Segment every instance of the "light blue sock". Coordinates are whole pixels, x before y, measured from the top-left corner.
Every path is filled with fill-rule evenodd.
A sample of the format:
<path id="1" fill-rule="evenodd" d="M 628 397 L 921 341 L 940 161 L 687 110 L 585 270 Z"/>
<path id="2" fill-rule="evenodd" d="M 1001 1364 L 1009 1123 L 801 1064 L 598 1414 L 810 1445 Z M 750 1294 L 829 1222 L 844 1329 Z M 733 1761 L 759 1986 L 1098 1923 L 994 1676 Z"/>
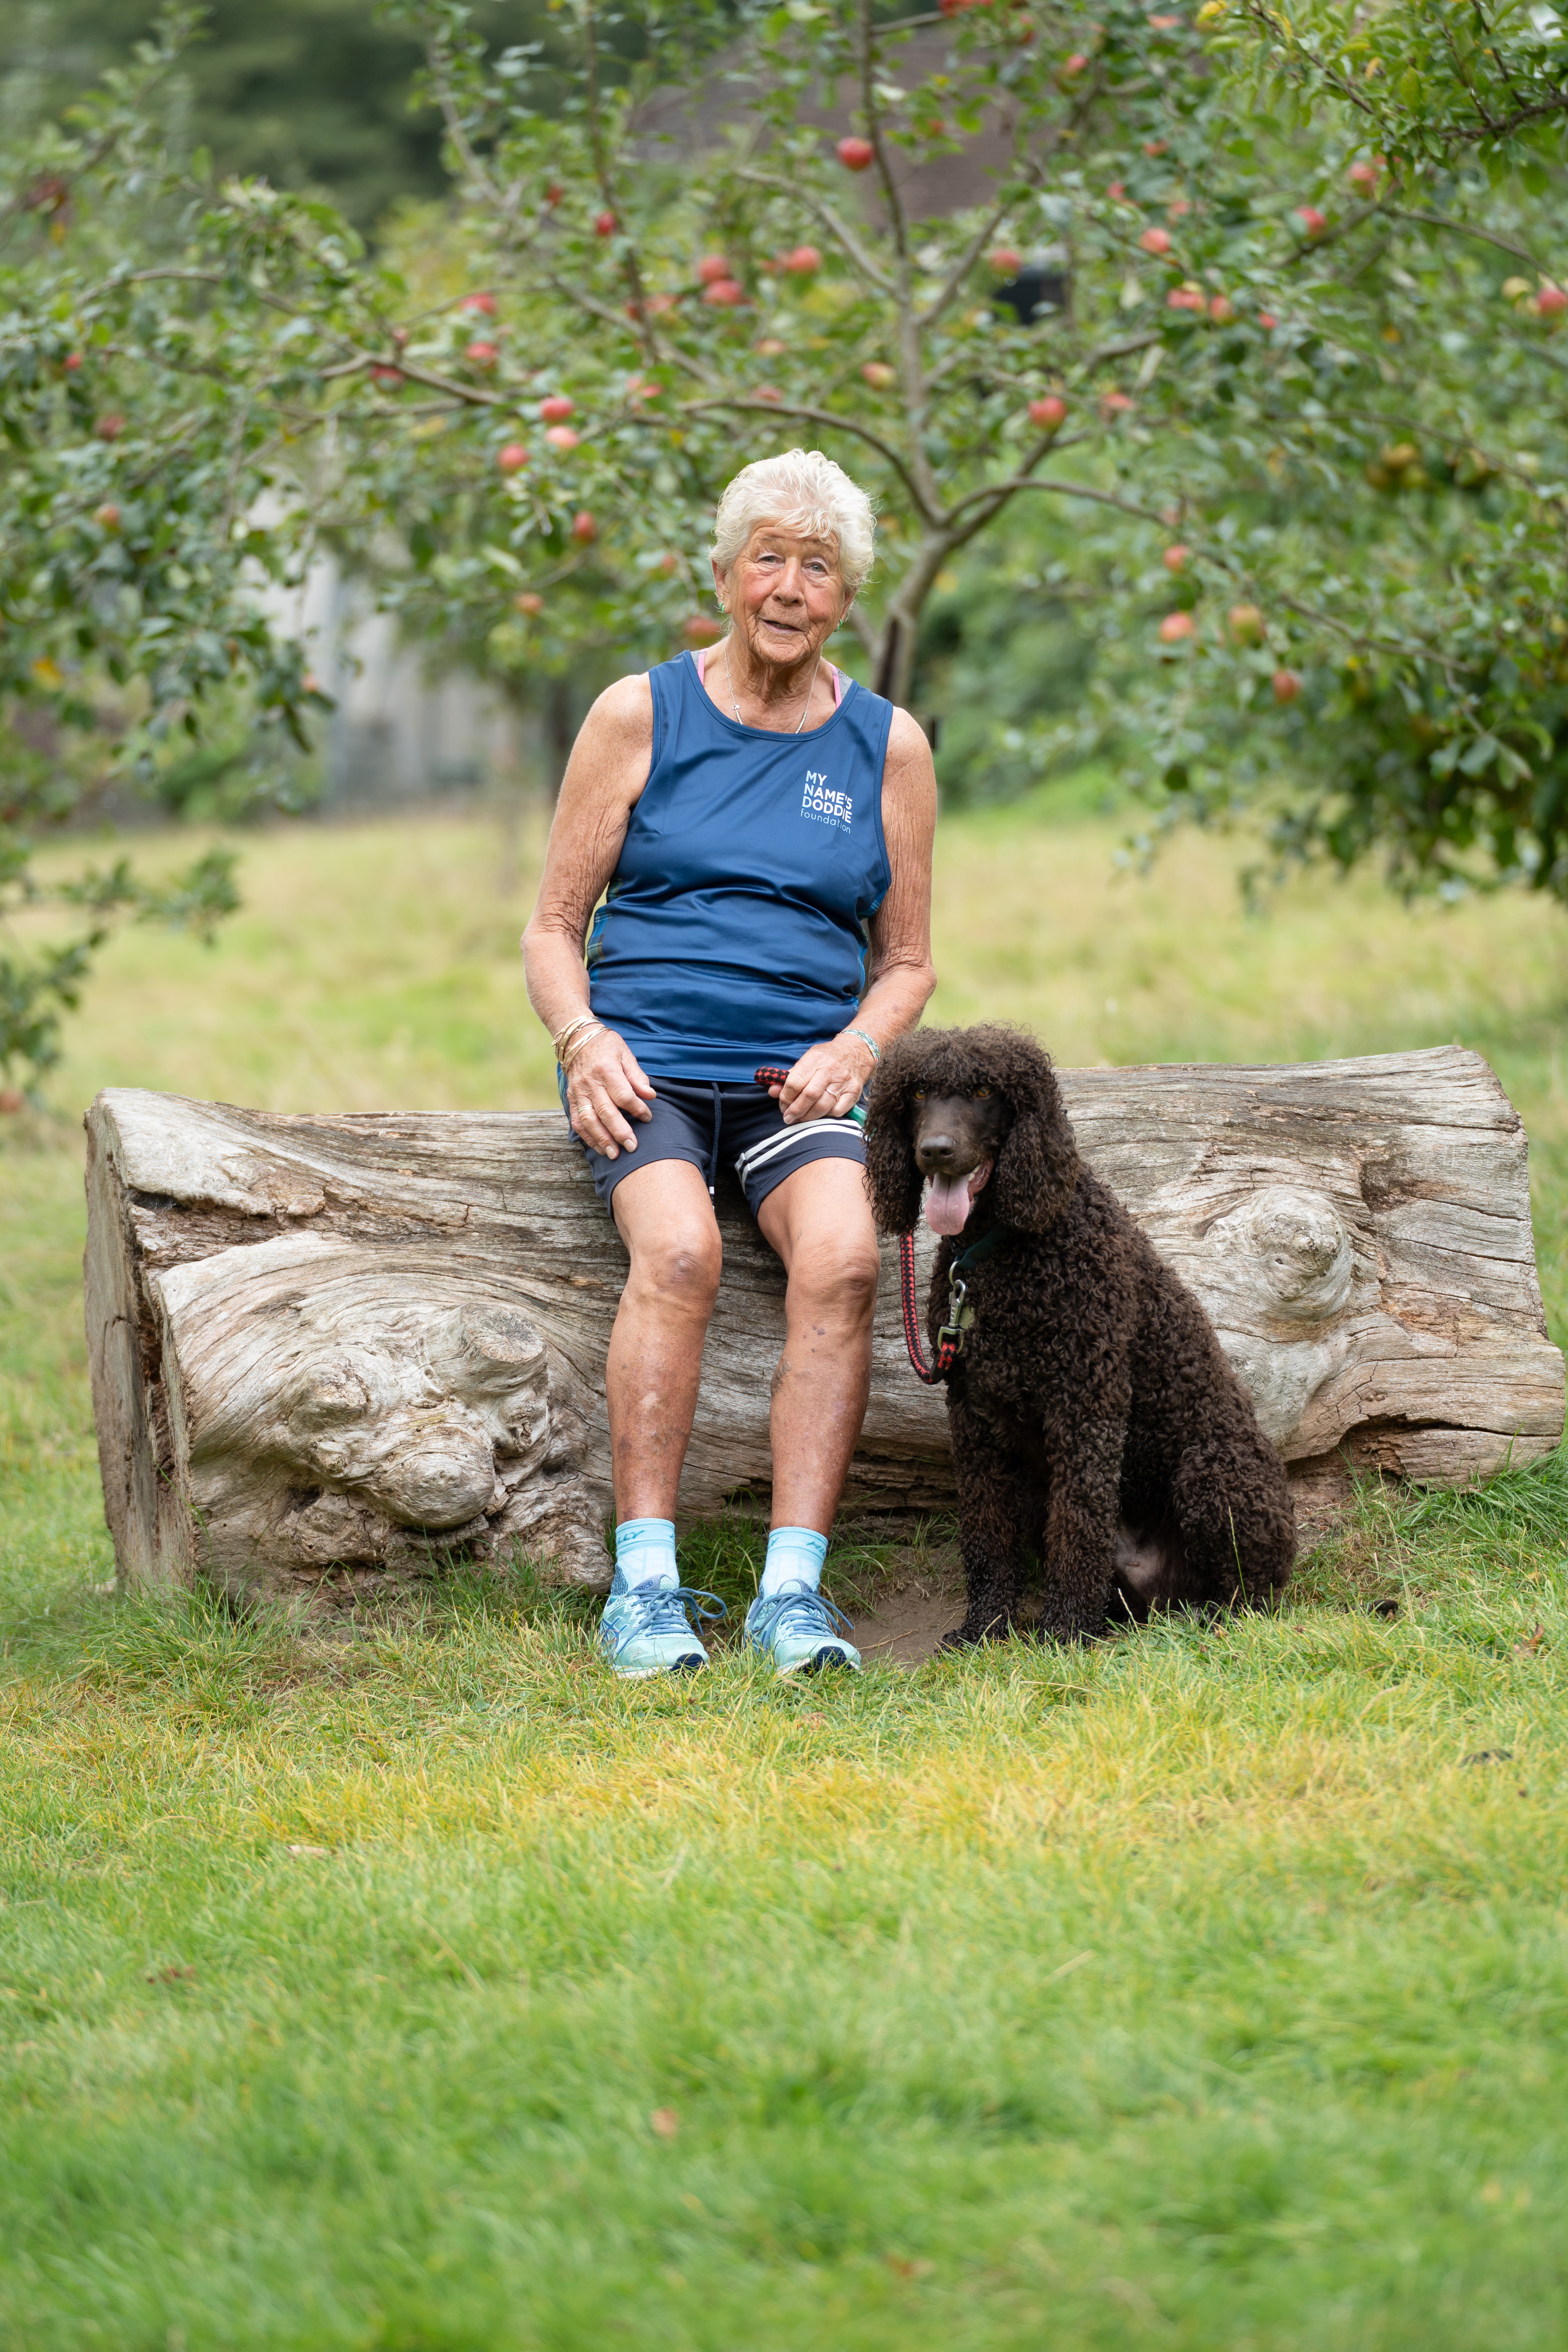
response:
<path id="1" fill-rule="evenodd" d="M 652 1584 L 667 1590 L 675 1590 L 679 1581 L 676 1555 L 674 1521 L 661 1518 L 640 1518 L 619 1523 L 616 1530 L 616 1581 L 624 1588 Z"/>
<path id="2" fill-rule="evenodd" d="M 819 1586 L 827 1547 L 827 1537 L 810 1528 L 777 1528 L 770 1532 L 760 1591 L 762 1597 L 771 1597 L 788 1584 L 804 1584 L 816 1591 Z"/>

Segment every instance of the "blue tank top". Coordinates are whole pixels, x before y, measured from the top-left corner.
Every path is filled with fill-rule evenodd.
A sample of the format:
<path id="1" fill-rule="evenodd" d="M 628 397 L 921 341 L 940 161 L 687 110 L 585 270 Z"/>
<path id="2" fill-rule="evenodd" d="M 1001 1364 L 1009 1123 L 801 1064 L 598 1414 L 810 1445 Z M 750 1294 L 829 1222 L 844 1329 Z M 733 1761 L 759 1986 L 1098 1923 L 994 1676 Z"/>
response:
<path id="1" fill-rule="evenodd" d="M 586 950 L 592 1011 L 624 1037 L 647 1074 L 731 1083 L 751 1079 L 760 1064 L 792 1065 L 810 1045 L 834 1036 L 850 1022 L 864 989 L 868 926 L 890 882 L 881 820 L 882 775 L 893 706 L 847 680 L 842 703 L 821 727 L 796 736 L 750 728 L 722 714 L 705 691 L 686 653 L 648 671 L 655 719 L 648 782 L 632 811 L 617 870 L 591 929 Z"/>

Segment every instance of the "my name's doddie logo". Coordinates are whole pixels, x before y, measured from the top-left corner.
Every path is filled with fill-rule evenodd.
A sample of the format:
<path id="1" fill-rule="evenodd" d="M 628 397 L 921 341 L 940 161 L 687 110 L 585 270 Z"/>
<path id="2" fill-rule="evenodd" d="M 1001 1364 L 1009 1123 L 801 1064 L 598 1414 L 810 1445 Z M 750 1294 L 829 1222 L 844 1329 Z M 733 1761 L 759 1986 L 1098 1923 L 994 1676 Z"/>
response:
<path id="1" fill-rule="evenodd" d="M 807 770 L 802 805 L 803 816 L 847 827 L 852 824 L 853 809 L 852 794 L 828 790 L 826 773 Z"/>

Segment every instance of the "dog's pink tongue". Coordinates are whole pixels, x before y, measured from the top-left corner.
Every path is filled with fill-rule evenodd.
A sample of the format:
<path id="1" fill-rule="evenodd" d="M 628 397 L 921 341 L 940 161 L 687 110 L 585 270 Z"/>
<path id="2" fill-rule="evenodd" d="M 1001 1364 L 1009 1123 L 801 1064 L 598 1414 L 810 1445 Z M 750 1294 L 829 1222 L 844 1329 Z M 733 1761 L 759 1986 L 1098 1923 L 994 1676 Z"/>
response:
<path id="1" fill-rule="evenodd" d="M 932 1176 L 925 1204 L 925 1219 L 932 1231 L 942 1237 L 959 1235 L 967 1221 L 973 1194 L 989 1179 L 990 1163 L 984 1163 L 963 1177 Z"/>

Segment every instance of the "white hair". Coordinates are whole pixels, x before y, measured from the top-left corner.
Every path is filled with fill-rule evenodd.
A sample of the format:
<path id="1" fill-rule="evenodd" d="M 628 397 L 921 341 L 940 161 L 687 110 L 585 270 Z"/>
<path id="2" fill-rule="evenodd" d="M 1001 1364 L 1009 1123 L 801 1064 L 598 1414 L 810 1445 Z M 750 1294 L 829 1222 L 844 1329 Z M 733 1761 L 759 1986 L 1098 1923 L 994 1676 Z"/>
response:
<path id="1" fill-rule="evenodd" d="M 837 541 L 839 566 L 846 588 L 853 593 L 863 585 L 874 561 L 875 512 L 870 499 L 836 463 L 819 451 L 796 448 L 747 465 L 732 478 L 721 498 L 716 513 L 712 558 L 721 575 L 727 577 L 758 526 L 764 523 Z"/>

